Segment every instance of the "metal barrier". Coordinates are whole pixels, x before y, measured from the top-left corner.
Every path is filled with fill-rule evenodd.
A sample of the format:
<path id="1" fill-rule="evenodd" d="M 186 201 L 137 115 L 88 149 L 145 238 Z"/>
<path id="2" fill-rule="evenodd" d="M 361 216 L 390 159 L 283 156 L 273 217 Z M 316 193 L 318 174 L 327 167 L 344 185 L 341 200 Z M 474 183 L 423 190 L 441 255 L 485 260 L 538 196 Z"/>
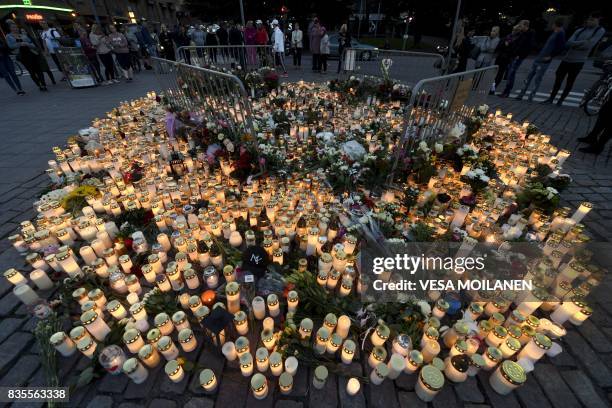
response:
<path id="1" fill-rule="evenodd" d="M 399 159 L 419 142 L 424 141 L 430 146 L 437 141 L 446 138 L 450 131 L 459 123 L 471 117 L 476 107 L 485 103 L 499 66 L 490 66 L 488 67 L 420 80 L 413 88 L 409 105 L 411 107 L 405 116 L 403 134 L 397 150 L 389 183 L 393 178 L 393 174 Z M 462 144 L 465 139 L 465 133 L 459 137 Z"/>
<path id="2" fill-rule="evenodd" d="M 359 75 L 382 76 L 381 64 L 383 60 L 391 60 L 391 64 L 389 68 L 389 77 L 397 81 L 407 84 L 414 84 L 423 78 L 427 78 L 440 75 L 444 66 L 444 58 L 441 54 L 409 51 L 354 48 L 349 48 L 344 51 L 342 65 L 342 69 L 346 72 L 352 72 Z"/>
<path id="3" fill-rule="evenodd" d="M 206 121 L 224 121 L 234 136 L 239 136 L 241 131 L 254 134 L 251 105 L 243 84 L 236 76 L 227 73 L 154 57 L 152 60 L 156 75 L 167 103 L 177 111 L 186 110 Z"/>
<path id="4" fill-rule="evenodd" d="M 270 45 L 229 45 L 227 46 L 182 46 L 177 49 L 178 59 L 182 62 L 201 67 L 215 66 L 230 69 L 240 69 L 248 71 L 255 70 L 262 67 L 274 67 L 275 62 L 274 58 L 274 54 Z"/>

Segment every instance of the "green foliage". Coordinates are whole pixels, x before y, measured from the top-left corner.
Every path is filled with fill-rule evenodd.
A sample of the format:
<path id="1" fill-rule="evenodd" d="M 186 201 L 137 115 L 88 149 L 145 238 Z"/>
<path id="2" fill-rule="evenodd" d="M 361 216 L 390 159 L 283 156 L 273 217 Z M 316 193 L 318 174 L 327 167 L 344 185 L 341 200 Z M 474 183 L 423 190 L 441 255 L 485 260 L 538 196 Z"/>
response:
<path id="1" fill-rule="evenodd" d="M 435 231 L 433 228 L 422 222 L 417 222 L 411 226 L 410 232 L 412 236 L 414 242 L 430 242 L 434 241 L 434 235 Z"/>
<path id="2" fill-rule="evenodd" d="M 96 196 L 100 193 L 96 187 L 88 185 L 83 185 L 76 188 L 69 193 L 63 198 L 61 202 L 61 206 L 68 212 L 74 214 L 78 214 L 84 207 L 88 205 L 85 197 L 92 196 Z"/>

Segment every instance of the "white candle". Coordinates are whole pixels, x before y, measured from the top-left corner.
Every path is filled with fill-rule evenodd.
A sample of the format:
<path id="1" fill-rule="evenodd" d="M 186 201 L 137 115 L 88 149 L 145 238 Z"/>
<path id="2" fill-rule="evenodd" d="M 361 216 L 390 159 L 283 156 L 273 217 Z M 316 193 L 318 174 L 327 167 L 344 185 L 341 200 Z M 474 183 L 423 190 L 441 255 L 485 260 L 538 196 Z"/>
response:
<path id="1" fill-rule="evenodd" d="M 218 385 L 215 374 L 212 370 L 208 369 L 204 369 L 200 374 L 199 378 L 201 387 L 208 393 L 213 393 L 216 389 Z"/>
<path id="2" fill-rule="evenodd" d="M 170 337 L 166 336 L 162 336 L 158 342 L 157 347 L 158 349 L 167 361 L 174 360 L 178 357 L 179 351 Z"/>
<path id="3" fill-rule="evenodd" d="M 267 379 L 262 374 L 258 373 L 251 378 L 251 389 L 256 400 L 261 400 L 266 398 L 268 394 L 268 390 Z"/>
<path id="4" fill-rule="evenodd" d="M 159 353 L 156 347 L 150 344 L 145 344 L 138 352 L 138 357 L 147 367 L 151 368 L 155 368 L 160 362 L 160 358 Z"/>
<path id="5" fill-rule="evenodd" d="M 293 376 L 295 376 L 296 375 L 299 363 L 296 357 L 292 356 L 289 356 L 285 361 L 285 371 L 289 374 Z"/>
<path id="6" fill-rule="evenodd" d="M 148 377 L 148 370 L 135 358 L 130 358 L 125 361 L 122 368 L 126 374 L 134 383 L 139 384 L 143 383 Z"/>
<path id="7" fill-rule="evenodd" d="M 239 361 L 240 359 L 240 368 L 243 376 L 248 377 L 252 375 L 253 371 L 253 359 L 251 354 L 247 352 L 241 355 Z"/>
<path id="8" fill-rule="evenodd" d="M 357 394 L 360 390 L 361 386 L 359 380 L 356 378 L 350 378 L 347 383 L 346 391 L 349 396 L 353 396 Z"/>
<path id="9" fill-rule="evenodd" d="M 370 378 L 372 386 L 373 385 L 380 385 L 388 375 L 389 373 L 389 369 L 387 365 L 383 363 L 379 363 L 372 371 L 370 374 Z"/>
<path id="10" fill-rule="evenodd" d="M 47 273 L 40 269 L 36 269 L 30 273 L 29 277 L 35 284 L 39 289 L 44 290 L 48 290 L 53 288 L 53 283 L 49 277 L 48 277 Z"/>
<path id="11" fill-rule="evenodd" d="M 145 344 L 139 331 L 135 329 L 129 329 L 125 331 L 123 336 L 123 340 L 127 347 L 130 352 L 134 354 L 138 353 L 139 351 Z"/>
<path id="12" fill-rule="evenodd" d="M 81 321 L 91 335 L 95 337 L 99 341 L 103 341 L 110 332 L 110 327 L 106 323 L 101 315 L 92 310 L 89 310 L 81 315 Z"/>
<path id="13" fill-rule="evenodd" d="M 489 378 L 489 382 L 492 388 L 498 393 L 502 395 L 506 395 L 516 388 L 523 384 L 526 380 L 526 374 L 523 368 L 518 364 L 509 360 L 505 360 Z"/>
<path id="14" fill-rule="evenodd" d="M 177 383 L 181 382 L 184 378 L 184 371 L 181 365 L 175 360 L 171 360 L 166 363 L 165 367 L 165 371 L 168 376 L 172 382 Z"/>
<path id="15" fill-rule="evenodd" d="M 50 342 L 55 348 L 62 356 L 66 357 L 70 356 L 76 352 L 76 346 L 74 342 L 63 332 L 57 332 L 50 337 Z"/>
<path id="16" fill-rule="evenodd" d="M 403 371 L 405 364 L 404 358 L 402 355 L 394 353 L 391 357 L 387 365 L 389 370 L 387 377 L 390 379 L 394 380 L 399 377 L 399 376 Z"/>
<path id="17" fill-rule="evenodd" d="M 265 304 L 266 304 L 263 298 L 259 296 L 257 296 L 253 298 L 252 305 L 254 314 L 256 319 L 260 320 L 264 319 L 266 312 Z"/>
<path id="18" fill-rule="evenodd" d="M 423 401 L 428 402 L 432 401 L 444 384 L 444 376 L 439 369 L 431 365 L 427 365 L 421 369 L 418 380 L 415 387 L 415 391 L 418 397 Z"/>
<path id="19" fill-rule="evenodd" d="M 7 280 L 14 285 L 25 284 L 27 283 L 27 280 L 20 272 L 13 268 L 11 268 L 4 272 L 4 275 Z"/>
<path id="20" fill-rule="evenodd" d="M 186 352 L 190 352 L 194 350 L 197 346 L 197 341 L 193 332 L 191 329 L 182 329 L 178 334 L 178 338 L 182 348 Z"/>
<path id="21" fill-rule="evenodd" d="M 23 283 L 16 285 L 13 289 L 13 294 L 21 300 L 26 306 L 30 306 L 40 301 L 40 297 L 36 293 L 29 285 Z"/>

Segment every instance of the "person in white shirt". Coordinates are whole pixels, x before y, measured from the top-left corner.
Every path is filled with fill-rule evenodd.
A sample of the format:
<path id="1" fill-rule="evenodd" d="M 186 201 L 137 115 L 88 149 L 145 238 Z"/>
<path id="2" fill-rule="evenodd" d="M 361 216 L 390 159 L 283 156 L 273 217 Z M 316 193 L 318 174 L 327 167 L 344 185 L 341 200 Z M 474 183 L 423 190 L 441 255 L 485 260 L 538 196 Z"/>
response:
<path id="1" fill-rule="evenodd" d="M 63 70 L 56 54 L 56 52 L 60 45 L 59 40 L 61 36 L 57 29 L 45 21 L 41 21 L 41 26 L 43 29 L 41 36 L 42 42 L 44 46 L 45 52 L 50 55 L 53 60 L 59 71 L 63 73 Z M 62 80 L 66 80 L 63 77 Z"/>
<path id="2" fill-rule="evenodd" d="M 293 50 L 293 63 L 294 67 L 301 67 L 301 60 L 303 45 L 303 33 L 299 27 L 299 23 L 296 22 L 294 30 L 292 32 L 292 36 L 291 42 Z"/>
<path id="3" fill-rule="evenodd" d="M 275 64 L 280 65 L 283 70 L 283 78 L 288 76 L 284 61 L 284 34 L 278 26 L 279 24 L 278 20 L 274 19 L 272 22 L 273 30 L 273 51 L 275 55 Z"/>

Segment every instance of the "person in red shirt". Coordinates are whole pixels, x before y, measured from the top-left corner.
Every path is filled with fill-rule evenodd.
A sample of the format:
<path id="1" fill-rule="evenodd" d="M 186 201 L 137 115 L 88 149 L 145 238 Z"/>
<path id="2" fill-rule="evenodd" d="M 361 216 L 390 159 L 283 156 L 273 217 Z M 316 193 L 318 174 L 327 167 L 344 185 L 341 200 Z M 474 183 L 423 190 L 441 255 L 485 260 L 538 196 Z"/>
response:
<path id="1" fill-rule="evenodd" d="M 267 46 L 269 42 L 269 36 L 266 29 L 261 20 L 256 21 L 257 30 L 255 36 L 255 43 L 258 47 L 257 53 L 259 57 L 260 63 L 261 65 L 265 65 L 266 57 L 267 56 L 266 49 L 262 46 Z"/>

